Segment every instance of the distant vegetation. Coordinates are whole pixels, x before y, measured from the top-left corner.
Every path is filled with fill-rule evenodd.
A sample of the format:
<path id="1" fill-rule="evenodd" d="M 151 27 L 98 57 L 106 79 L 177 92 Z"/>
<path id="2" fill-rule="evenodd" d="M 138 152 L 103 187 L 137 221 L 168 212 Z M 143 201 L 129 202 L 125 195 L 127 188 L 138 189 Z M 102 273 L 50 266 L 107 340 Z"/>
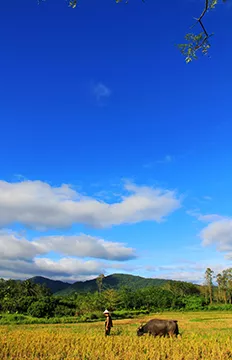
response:
<path id="1" fill-rule="evenodd" d="M 85 293 L 90 292 L 94 292 L 98 291 L 100 292 L 109 289 L 119 290 L 123 287 L 127 287 L 133 290 L 144 288 L 150 286 L 161 286 L 168 282 L 168 280 L 160 279 L 145 278 L 137 276 L 130 275 L 124 274 L 113 274 L 113 275 L 102 277 L 101 284 L 96 279 L 90 280 L 83 282 L 77 282 L 72 285 L 65 288 L 59 292 L 57 291 L 58 295 L 66 295 L 71 294 L 77 292 Z M 99 290 L 99 284 L 101 288 Z"/>
<path id="2" fill-rule="evenodd" d="M 71 284 L 66 282 L 58 281 L 53 280 L 39 276 L 35 276 L 37 277 L 30 278 L 29 281 L 33 282 L 31 283 L 42 285 L 48 288 L 53 294 L 66 289 L 70 286 L 71 286 Z"/>
<path id="3" fill-rule="evenodd" d="M 113 312 L 115 318 L 126 318 L 148 313 L 169 310 L 187 311 L 192 310 L 224 310 L 232 309 L 232 269 L 228 269 L 215 276 L 212 270 L 208 268 L 205 273 L 205 282 L 202 286 L 179 281 L 156 279 L 148 279 L 136 276 L 121 274 L 116 274 L 105 277 L 102 275 L 96 279 L 84 282 L 77 282 L 71 285 L 60 281 L 55 281 L 41 277 L 35 277 L 26 281 L 0 280 L 0 324 L 11 322 L 23 323 L 28 322 L 33 323 L 46 322 L 55 323 L 59 322 L 90 321 L 103 318 L 102 311 L 106 308 Z M 214 283 L 214 278 L 217 282 L 217 287 Z"/>

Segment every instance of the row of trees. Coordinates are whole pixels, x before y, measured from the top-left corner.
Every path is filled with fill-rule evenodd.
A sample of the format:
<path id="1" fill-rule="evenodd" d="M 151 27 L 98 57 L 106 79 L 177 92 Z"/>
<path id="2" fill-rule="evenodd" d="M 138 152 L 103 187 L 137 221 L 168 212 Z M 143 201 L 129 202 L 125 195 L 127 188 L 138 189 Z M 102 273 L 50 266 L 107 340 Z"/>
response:
<path id="1" fill-rule="evenodd" d="M 230 305 L 232 302 L 232 268 L 229 268 L 224 270 L 220 273 L 216 274 L 214 272 L 211 268 L 207 268 L 205 274 L 205 293 L 206 301 L 210 303 L 211 304 L 214 302 L 224 302 L 225 304 L 229 303 Z"/>
<path id="2" fill-rule="evenodd" d="M 176 281 L 171 281 L 166 283 L 162 286 L 151 286 L 135 290 L 125 286 L 117 290 L 111 288 L 105 289 L 102 285 L 103 275 L 97 279 L 98 291 L 86 293 L 80 293 L 76 292 L 66 296 L 58 296 L 52 295 L 48 288 L 28 281 L 0 280 L 0 312 L 5 313 L 13 313 L 26 314 L 35 317 L 55 317 L 72 316 L 85 317 L 91 315 L 94 319 L 95 314 L 101 314 L 105 307 L 112 311 L 147 311 L 149 312 L 168 309 L 200 310 L 209 305 L 216 304 L 232 304 L 232 268 L 224 270 L 222 273 L 215 275 L 212 269 L 207 268 L 205 274 L 205 282 L 202 286 L 184 282 Z"/>
<path id="3" fill-rule="evenodd" d="M 100 314 L 107 307 L 110 311 L 135 310 L 144 310 L 148 312 L 164 309 L 168 309 L 191 308 L 197 300 L 201 307 L 204 303 L 204 298 L 200 296 L 200 289 L 196 285 L 179 282 L 167 283 L 165 287 L 151 286 L 134 291 L 128 287 L 123 287 L 119 290 L 109 289 L 103 290 L 99 287 L 100 291 L 85 293 L 74 293 L 68 296 L 56 296 L 51 294 L 48 289 L 40 285 L 34 284 L 29 281 L 23 282 L 19 282 L 11 280 L 5 281 L 1 279 L 0 286 L 0 311 L 3 313 L 13 313 L 26 314 L 35 317 L 45 317 L 76 316 L 81 317 L 96 313 Z"/>
<path id="4" fill-rule="evenodd" d="M 36 284 L 28 280 L 21 282 L 23 281 L 6 280 L 0 279 L 0 312 L 5 313 L 14 313 L 25 314 L 30 315 L 34 317 L 42 317 L 65 316 L 71 316 L 75 314 L 76 308 L 76 304 L 71 300 L 64 298 L 59 298 L 52 295 L 50 290 L 46 287 L 42 285 Z"/>

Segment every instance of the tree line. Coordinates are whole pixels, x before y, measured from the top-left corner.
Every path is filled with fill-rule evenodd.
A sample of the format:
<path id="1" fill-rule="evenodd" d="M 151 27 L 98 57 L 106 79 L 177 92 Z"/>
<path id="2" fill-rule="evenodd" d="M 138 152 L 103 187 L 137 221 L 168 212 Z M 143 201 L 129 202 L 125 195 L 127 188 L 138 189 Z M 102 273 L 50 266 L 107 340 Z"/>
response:
<path id="1" fill-rule="evenodd" d="M 216 274 L 214 272 L 211 268 L 207 268 L 205 272 L 205 277 L 204 290 L 206 301 L 211 304 L 214 302 L 228 304 L 232 304 L 232 268 L 229 268 L 224 270 L 220 273 Z"/>
<path id="2" fill-rule="evenodd" d="M 122 317 L 133 312 L 139 313 L 140 312 L 155 312 L 165 310 L 200 310 L 209 309 L 213 307 L 222 307 L 228 304 L 232 304 L 232 268 L 225 270 L 217 275 L 208 267 L 205 273 L 205 281 L 203 285 L 197 285 L 190 283 L 178 281 L 170 281 L 161 286 L 150 286 L 135 290 L 128 287 L 124 286 L 118 290 L 111 288 L 106 289 L 101 287 L 101 282 L 97 278 L 98 286 L 98 291 L 85 293 L 76 292 L 66 296 L 57 296 L 52 294 L 49 289 L 42 285 L 36 284 L 30 281 L 0 280 L 0 313 L 5 314 L 20 314 L 29 315 L 36 318 L 69 317 L 75 317 L 83 321 L 91 319 L 100 318 L 104 309 L 107 308 L 117 316 L 122 315 Z"/>

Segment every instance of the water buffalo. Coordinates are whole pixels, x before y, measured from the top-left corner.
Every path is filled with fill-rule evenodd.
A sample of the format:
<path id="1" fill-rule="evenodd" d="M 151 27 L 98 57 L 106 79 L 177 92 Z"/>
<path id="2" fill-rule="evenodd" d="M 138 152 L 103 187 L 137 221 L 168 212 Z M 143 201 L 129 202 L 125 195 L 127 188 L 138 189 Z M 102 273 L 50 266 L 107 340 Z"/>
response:
<path id="1" fill-rule="evenodd" d="M 141 325 L 137 330 L 137 334 L 138 336 L 142 336 L 143 334 L 148 333 L 149 335 L 153 335 L 154 337 L 159 336 L 176 336 L 179 334 L 178 323 L 177 325 L 177 320 L 169 320 L 153 319 L 149 321 L 144 325 Z"/>

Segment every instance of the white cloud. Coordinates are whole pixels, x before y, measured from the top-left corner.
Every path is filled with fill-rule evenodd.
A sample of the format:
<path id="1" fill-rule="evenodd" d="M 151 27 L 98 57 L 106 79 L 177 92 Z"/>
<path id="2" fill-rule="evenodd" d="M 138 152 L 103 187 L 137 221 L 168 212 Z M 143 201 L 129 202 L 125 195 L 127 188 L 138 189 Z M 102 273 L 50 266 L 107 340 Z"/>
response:
<path id="1" fill-rule="evenodd" d="M 38 247 L 24 238 L 17 235 L 16 233 L 4 231 L 0 231 L 0 260 L 5 259 L 30 259 L 38 255 L 39 251 Z"/>
<path id="2" fill-rule="evenodd" d="M 55 279 L 62 279 L 67 281 L 74 280 L 87 279 L 91 277 L 95 277 L 101 273 L 105 273 L 104 263 L 91 260 L 87 261 L 71 258 L 63 258 L 57 261 L 52 260 L 48 258 L 36 258 L 30 261 L 13 259 L 15 260 L 1 259 L 0 264 L 0 277 L 6 278 L 23 279 L 28 278 L 34 276 L 43 276 Z"/>
<path id="3" fill-rule="evenodd" d="M 157 164 L 165 164 L 173 162 L 175 159 L 175 157 L 170 155 L 166 155 L 163 159 L 155 161 L 152 161 L 145 164 L 144 165 L 145 168 L 151 168 L 155 166 Z"/>
<path id="4" fill-rule="evenodd" d="M 203 244 L 204 245 L 206 246 L 214 244 L 217 246 L 217 250 L 223 252 L 228 251 L 232 251 L 232 219 L 225 219 L 227 218 L 218 221 L 215 221 L 210 224 L 201 231 L 200 236 L 202 238 Z"/>
<path id="5" fill-rule="evenodd" d="M 173 161 L 174 161 L 174 157 L 170 155 L 166 155 L 164 158 L 164 159 L 157 161 L 157 163 L 169 163 Z"/>
<path id="6" fill-rule="evenodd" d="M 227 217 L 216 214 L 208 214 L 204 215 L 197 211 L 188 211 L 187 213 L 192 216 L 196 217 L 199 221 L 204 222 L 209 224 L 203 228 L 199 235 L 202 241 L 202 245 L 205 246 L 215 245 L 217 251 L 227 253 L 226 258 L 228 259 L 232 259 L 232 218 Z"/>
<path id="7" fill-rule="evenodd" d="M 198 220 L 203 222 L 207 222 L 212 223 L 212 222 L 219 221 L 223 219 L 223 217 L 217 214 L 207 214 L 205 215 L 199 214 Z"/>
<path id="8" fill-rule="evenodd" d="M 203 196 L 203 199 L 209 201 L 213 200 L 212 199 L 212 197 L 210 196 Z"/>
<path id="9" fill-rule="evenodd" d="M 117 263 L 92 260 L 85 260 L 72 257 L 63 257 L 57 260 L 51 259 L 47 257 L 39 257 L 31 259 L 12 259 L 0 258 L 0 278 L 26 279 L 35 276 L 42 276 L 57 280 L 72 282 L 77 281 L 82 281 L 95 278 L 102 273 L 107 274 L 108 271 L 113 272 L 120 270 L 124 271 L 129 269 L 133 270 L 133 268 L 128 268 L 126 263 L 124 267 Z"/>
<path id="10" fill-rule="evenodd" d="M 183 281 L 192 282 L 202 284 L 204 281 L 205 271 L 209 266 L 214 272 L 216 274 L 220 272 L 226 268 L 228 268 L 228 264 L 226 262 L 223 264 L 218 264 L 217 262 L 209 260 L 210 261 L 192 262 L 186 262 L 175 264 L 160 266 L 149 266 L 145 269 L 149 272 L 153 272 L 154 273 L 153 277 Z"/>
<path id="11" fill-rule="evenodd" d="M 89 275 L 87 276 L 93 275 L 97 275 L 101 272 L 106 272 L 103 268 L 104 264 L 92 260 L 86 261 L 80 260 L 78 259 L 65 257 L 57 261 L 52 260 L 48 258 L 36 258 L 34 262 L 36 267 L 43 273 L 47 275 L 56 276 L 59 274 L 63 276 L 70 276 L 74 274 Z"/>
<path id="12" fill-rule="evenodd" d="M 88 257 L 97 258 L 106 260 L 123 261 L 135 258 L 135 250 L 126 246 L 122 243 L 107 241 L 83 234 L 82 235 L 64 236 L 48 236 L 37 238 L 32 241 L 29 241 L 15 233 L 6 230 L 0 232 L 0 259 L 29 259 L 52 252 L 59 254 L 63 256 Z"/>
<path id="13" fill-rule="evenodd" d="M 86 235 L 72 236 L 49 236 L 37 238 L 31 241 L 18 234 L 8 230 L 2 230 L 0 233 L 0 277 L 26 278 L 37 275 L 55 278 L 69 279 L 69 281 L 81 279 L 88 279 L 97 275 L 105 271 L 105 267 L 110 268 L 117 268 L 121 265 L 116 263 L 91 260 L 85 261 L 79 258 L 95 258 L 105 260 L 123 261 L 135 258 L 135 253 L 134 249 L 126 247 L 124 244 L 107 241 Z M 47 258 L 50 252 L 58 254 L 62 258 L 58 260 Z"/>
<path id="14" fill-rule="evenodd" d="M 98 258 L 108 260 L 115 260 L 120 261 L 129 260 L 135 258 L 135 253 L 134 249 L 126 247 L 124 244 L 102 240 L 88 235 L 83 234 L 78 236 L 53 236 L 41 237 L 33 241 L 36 247 L 42 251 L 47 253 L 51 251 L 55 252 L 60 253 L 66 256 L 89 257 Z"/>
<path id="15" fill-rule="evenodd" d="M 108 273 L 133 271 L 135 267 L 130 266 L 126 263 L 117 263 L 105 261 L 88 260 L 88 261 L 71 257 L 63 257 L 58 260 L 51 259 L 47 257 L 41 257 L 28 260 L 30 259 L 0 259 L 0 278 L 10 279 L 8 278 L 17 279 L 26 279 L 35 276 L 43 276 L 55 280 L 67 281 L 68 282 L 83 281 L 95 278 L 103 272 L 106 276 Z"/>
<path id="16" fill-rule="evenodd" d="M 165 274 L 162 277 L 162 278 L 170 280 L 184 281 L 189 282 L 198 283 L 202 283 L 204 279 L 204 273 L 200 271 L 186 271 L 182 270 L 180 271 L 170 272 Z"/>
<path id="17" fill-rule="evenodd" d="M 110 97 L 111 93 L 111 91 L 107 86 L 100 82 L 96 84 L 93 87 L 93 91 L 95 96 L 98 101 L 104 98 L 106 98 Z"/>
<path id="18" fill-rule="evenodd" d="M 213 223 L 211 222 L 219 221 L 224 219 L 226 218 L 222 216 L 217 214 L 204 214 L 206 215 L 201 214 L 198 210 L 190 210 L 186 212 L 188 213 L 187 214 L 194 217 L 198 220 L 202 222 Z"/>
<path id="19" fill-rule="evenodd" d="M 6 226 L 13 223 L 19 223 L 25 226 L 39 230 L 44 230 L 54 228 L 64 228 L 69 227 L 73 224 L 78 223 L 98 228 L 109 227 L 115 225 L 136 223 L 148 220 L 159 222 L 165 217 L 180 207 L 180 200 L 174 191 L 160 189 L 156 189 L 149 187 L 140 187 L 133 184 L 127 184 L 125 187 L 129 194 L 122 197 L 121 202 L 109 203 L 85 196 L 75 191 L 68 185 L 63 185 L 59 187 L 53 187 L 47 183 L 40 181 L 26 181 L 11 183 L 0 180 L 0 226 Z"/>

